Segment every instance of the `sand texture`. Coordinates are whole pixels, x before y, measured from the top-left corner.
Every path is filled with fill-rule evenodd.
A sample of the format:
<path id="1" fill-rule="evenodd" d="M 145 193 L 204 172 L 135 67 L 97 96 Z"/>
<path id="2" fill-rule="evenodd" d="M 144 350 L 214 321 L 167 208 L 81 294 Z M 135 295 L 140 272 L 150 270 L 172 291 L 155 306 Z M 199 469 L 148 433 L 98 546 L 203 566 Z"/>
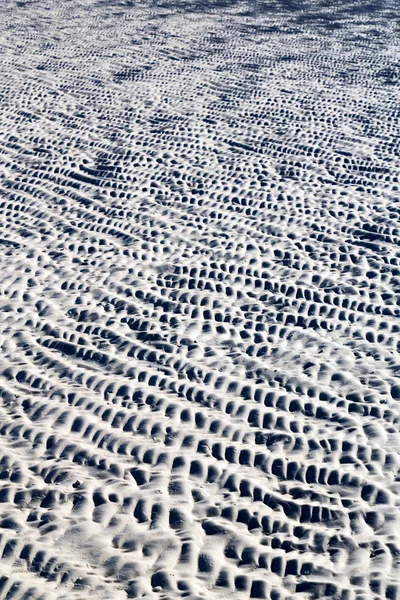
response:
<path id="1" fill-rule="evenodd" d="M 0 600 L 248 600 L 400 600 L 400 167 L 400 18 L 398 2 L 242 1 L 0 0 Z"/>

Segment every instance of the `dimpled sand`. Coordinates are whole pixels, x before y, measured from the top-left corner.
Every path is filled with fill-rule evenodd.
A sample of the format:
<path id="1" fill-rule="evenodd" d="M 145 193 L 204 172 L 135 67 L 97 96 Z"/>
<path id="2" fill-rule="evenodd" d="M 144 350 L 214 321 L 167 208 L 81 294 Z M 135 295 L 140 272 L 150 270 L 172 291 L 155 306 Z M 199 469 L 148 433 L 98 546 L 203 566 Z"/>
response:
<path id="1" fill-rule="evenodd" d="M 399 166 L 400 17 L 397 2 L 235 1 L 1 0 L 0 9 L 0 596 L 1 600 L 249 600 L 400 600 L 400 243 Z"/>

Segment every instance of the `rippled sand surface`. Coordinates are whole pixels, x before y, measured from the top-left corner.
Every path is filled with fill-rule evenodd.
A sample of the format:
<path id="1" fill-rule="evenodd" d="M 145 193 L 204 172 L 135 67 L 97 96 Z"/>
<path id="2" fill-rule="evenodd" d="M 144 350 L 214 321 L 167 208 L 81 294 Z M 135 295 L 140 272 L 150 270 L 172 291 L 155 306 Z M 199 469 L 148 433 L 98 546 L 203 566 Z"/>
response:
<path id="1" fill-rule="evenodd" d="M 400 260 L 399 157 L 400 19 L 396 2 L 202 2 L 1 0 L 0 15 L 0 598 L 10 600 L 178 600 L 250 600 L 400 600 Z"/>

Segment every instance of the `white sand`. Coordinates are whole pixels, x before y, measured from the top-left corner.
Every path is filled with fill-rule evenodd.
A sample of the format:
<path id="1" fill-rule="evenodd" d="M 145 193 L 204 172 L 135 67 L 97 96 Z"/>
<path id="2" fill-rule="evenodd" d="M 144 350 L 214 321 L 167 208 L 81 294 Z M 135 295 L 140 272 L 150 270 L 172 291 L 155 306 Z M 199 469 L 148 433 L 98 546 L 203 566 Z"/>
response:
<path id="1" fill-rule="evenodd" d="M 147 599 L 395 600 L 400 598 L 400 379 L 399 130 L 400 34 L 396 3 L 278 2 L 141 2 L 93 0 L 2 0 L 0 7 L 0 250 L 1 254 L 0 557 L 0 598 L 10 600 L 100 600 Z"/>

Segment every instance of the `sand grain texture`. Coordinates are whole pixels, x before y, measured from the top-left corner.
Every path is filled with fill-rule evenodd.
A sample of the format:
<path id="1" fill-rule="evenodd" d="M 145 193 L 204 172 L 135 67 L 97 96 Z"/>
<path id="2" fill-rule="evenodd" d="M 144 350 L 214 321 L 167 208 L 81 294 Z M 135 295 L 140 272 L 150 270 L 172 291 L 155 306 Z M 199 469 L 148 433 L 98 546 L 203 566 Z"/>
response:
<path id="1" fill-rule="evenodd" d="M 142 599 L 395 600 L 400 598 L 400 378 L 399 138 L 400 28 L 396 3 L 314 2 L 202 2 L 2 0 L 0 7 L 0 345 L 0 598 L 10 600 L 107 600 Z"/>

